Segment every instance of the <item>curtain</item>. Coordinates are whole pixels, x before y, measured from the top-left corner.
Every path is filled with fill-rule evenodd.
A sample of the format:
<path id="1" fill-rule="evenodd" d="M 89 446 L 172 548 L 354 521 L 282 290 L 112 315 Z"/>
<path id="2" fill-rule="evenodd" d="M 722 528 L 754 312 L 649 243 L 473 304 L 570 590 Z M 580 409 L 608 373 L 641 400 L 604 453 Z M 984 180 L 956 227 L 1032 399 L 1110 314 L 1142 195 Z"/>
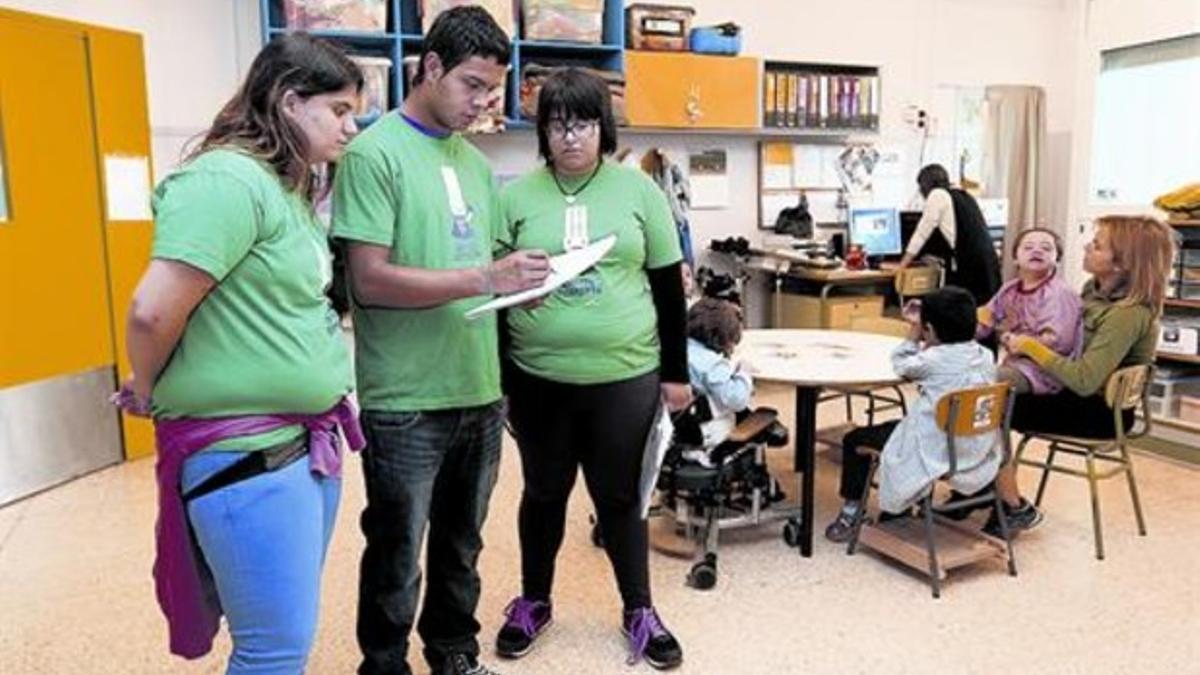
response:
<path id="1" fill-rule="evenodd" d="M 1065 223 L 1043 223 L 1045 195 L 1040 194 L 1040 183 L 1044 169 L 1043 149 L 1045 145 L 1046 121 L 1044 89 L 1034 86 L 997 85 L 985 87 L 987 114 L 982 172 L 984 197 L 1008 199 L 1008 220 L 1005 232 L 1005 254 L 1002 260 L 1005 279 L 1013 276 L 1013 261 L 1007 253 L 1008 244 L 1021 229 L 1036 225 L 1046 226 L 1065 236 Z"/>

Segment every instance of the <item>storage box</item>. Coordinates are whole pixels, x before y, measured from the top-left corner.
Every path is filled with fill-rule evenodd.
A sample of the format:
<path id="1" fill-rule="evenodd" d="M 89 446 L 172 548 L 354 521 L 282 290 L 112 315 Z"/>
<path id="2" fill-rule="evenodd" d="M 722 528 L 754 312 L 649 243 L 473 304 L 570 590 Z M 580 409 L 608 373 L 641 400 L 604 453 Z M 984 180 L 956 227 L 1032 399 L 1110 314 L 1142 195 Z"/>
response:
<path id="1" fill-rule="evenodd" d="M 1188 356 L 1195 356 L 1200 355 L 1200 326 L 1192 324 L 1164 321 L 1160 327 L 1160 336 L 1157 349 L 1162 352 Z"/>
<path id="2" fill-rule="evenodd" d="M 1200 248 L 1188 249 L 1185 248 L 1178 251 L 1177 255 L 1181 257 L 1183 265 L 1188 266 L 1200 266 Z"/>
<path id="3" fill-rule="evenodd" d="M 711 26 L 694 28 L 690 32 L 689 46 L 692 52 L 697 53 L 719 55 L 736 55 L 740 53 L 742 45 L 742 36 L 740 28 L 734 30 L 733 34 L 728 34 L 725 28 L 721 26 Z"/>
<path id="4" fill-rule="evenodd" d="M 357 113 L 361 117 L 378 117 L 389 109 L 390 73 L 392 66 L 391 59 L 381 57 L 350 55 L 350 59 L 359 67 L 363 74 L 364 82 Z"/>
<path id="5" fill-rule="evenodd" d="M 1152 415 L 1162 417 L 1178 417 L 1183 396 L 1200 396 L 1200 371 L 1193 369 L 1181 369 L 1167 367 L 1156 370 L 1148 391 L 1149 397 L 1149 406 Z"/>
<path id="6" fill-rule="evenodd" d="M 290 28 L 309 30 L 323 29 L 385 32 L 387 25 L 387 0 L 282 0 L 286 25 Z"/>
<path id="7" fill-rule="evenodd" d="M 1179 400 L 1179 405 L 1178 418 L 1183 421 L 1194 423 L 1200 423 L 1200 396 L 1182 395 Z"/>
<path id="8" fill-rule="evenodd" d="M 466 5 L 479 5 L 488 11 L 508 36 L 512 37 L 515 33 L 515 21 L 514 0 L 421 0 L 421 12 L 423 31 L 427 33 L 435 19 L 443 12 L 454 7 Z"/>
<path id="9" fill-rule="evenodd" d="M 529 120 L 537 120 L 537 102 L 541 87 L 545 79 L 562 67 L 529 64 L 522 69 L 522 78 L 520 83 L 519 96 L 521 116 Z M 626 84 L 624 76 L 619 72 L 585 68 L 580 69 L 595 75 L 607 83 L 612 97 L 612 107 L 615 122 L 619 125 L 626 124 L 625 96 Z"/>
<path id="10" fill-rule="evenodd" d="M 523 37 L 528 40 L 570 41 L 599 44 L 603 37 L 603 22 L 604 0 L 524 0 L 522 4 L 523 28 Z"/>
<path id="11" fill-rule="evenodd" d="M 1180 283 L 1179 294 L 1178 294 L 1181 299 L 1193 300 L 1200 299 L 1200 283 Z"/>
<path id="12" fill-rule="evenodd" d="M 687 51 L 691 23 L 695 13 L 693 8 L 679 6 L 644 4 L 632 4 L 626 8 L 626 45 L 627 49 L 663 51 Z"/>

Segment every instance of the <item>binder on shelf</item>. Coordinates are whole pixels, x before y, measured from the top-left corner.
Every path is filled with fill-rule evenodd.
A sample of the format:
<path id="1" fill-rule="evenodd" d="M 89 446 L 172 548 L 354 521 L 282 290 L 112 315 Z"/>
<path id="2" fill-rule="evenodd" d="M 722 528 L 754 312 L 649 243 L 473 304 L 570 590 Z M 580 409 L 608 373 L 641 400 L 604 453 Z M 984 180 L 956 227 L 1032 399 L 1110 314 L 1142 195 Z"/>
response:
<path id="1" fill-rule="evenodd" d="M 775 106 L 777 81 L 778 76 L 775 72 L 766 71 L 764 81 L 763 116 L 763 122 L 764 126 L 771 127 L 776 126 L 776 110 Z"/>

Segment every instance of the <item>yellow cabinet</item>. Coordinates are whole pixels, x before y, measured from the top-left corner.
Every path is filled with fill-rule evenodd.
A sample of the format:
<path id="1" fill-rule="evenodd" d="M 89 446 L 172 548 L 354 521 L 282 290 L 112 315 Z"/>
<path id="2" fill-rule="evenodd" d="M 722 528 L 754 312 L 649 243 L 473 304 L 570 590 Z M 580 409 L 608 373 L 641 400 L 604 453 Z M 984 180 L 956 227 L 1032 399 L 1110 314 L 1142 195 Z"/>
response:
<path id="1" fill-rule="evenodd" d="M 680 128 L 754 128 L 758 127 L 759 65 L 757 58 L 709 56 L 687 53 L 626 51 L 626 104 L 629 121 L 632 126 Z"/>

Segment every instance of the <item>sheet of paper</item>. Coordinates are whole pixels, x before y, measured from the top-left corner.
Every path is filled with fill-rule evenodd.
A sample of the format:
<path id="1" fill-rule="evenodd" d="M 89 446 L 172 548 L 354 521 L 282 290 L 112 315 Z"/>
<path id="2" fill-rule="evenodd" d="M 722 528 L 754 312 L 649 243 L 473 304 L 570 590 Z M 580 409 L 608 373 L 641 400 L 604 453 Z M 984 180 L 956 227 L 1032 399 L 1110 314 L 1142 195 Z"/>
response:
<path id="1" fill-rule="evenodd" d="M 152 219 L 150 203 L 150 177 L 148 160 L 144 157 L 109 156 L 104 159 L 107 214 L 109 222 L 124 221 L 144 221 Z"/>
<path id="2" fill-rule="evenodd" d="M 691 207 L 695 209 L 716 209 L 728 207 L 730 190 L 727 166 L 727 152 L 723 149 L 711 149 L 698 152 L 689 152 L 689 180 L 692 193 Z"/>
<path id="3" fill-rule="evenodd" d="M 519 305 L 550 294 L 567 282 L 583 273 L 600 261 L 615 244 L 616 234 L 611 234 L 583 248 L 575 250 L 550 258 L 551 272 L 542 285 L 528 290 L 498 297 L 466 312 L 465 317 L 470 320 L 478 318 L 486 313 L 513 306 Z"/>

